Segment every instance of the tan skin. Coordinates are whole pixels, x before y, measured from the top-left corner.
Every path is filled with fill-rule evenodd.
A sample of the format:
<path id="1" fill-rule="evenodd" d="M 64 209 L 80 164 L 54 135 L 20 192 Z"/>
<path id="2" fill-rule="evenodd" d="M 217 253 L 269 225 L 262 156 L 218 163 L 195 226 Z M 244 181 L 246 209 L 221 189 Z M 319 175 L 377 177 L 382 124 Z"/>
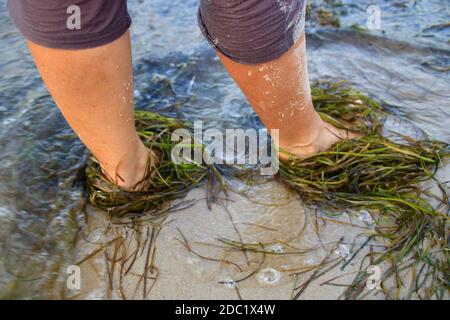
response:
<path id="1" fill-rule="evenodd" d="M 132 70 L 130 36 L 128 32 L 112 43 L 92 49 L 80 50 L 63 50 L 47 48 L 28 42 L 29 48 L 38 69 L 50 93 L 67 121 L 86 146 L 100 162 L 105 173 L 116 183 L 126 189 L 131 189 L 141 180 L 146 169 L 148 158 L 148 150 L 138 138 L 135 129 L 133 111 L 133 93 Z"/>
<path id="2" fill-rule="evenodd" d="M 329 148 L 341 139 L 357 137 L 357 134 L 338 129 L 322 120 L 314 109 L 312 101 L 307 66 L 305 36 L 303 35 L 288 52 L 277 59 L 266 63 L 251 65 L 241 64 L 233 61 L 218 52 L 220 58 L 225 67 L 236 82 L 261 120 L 268 129 L 279 129 L 280 147 L 286 151 L 300 157 L 309 156 Z M 286 154 L 280 153 L 281 158 L 287 158 Z"/>
<path id="3" fill-rule="evenodd" d="M 133 190 L 146 173 L 149 152 L 138 138 L 135 130 L 133 112 L 133 89 L 130 34 L 126 32 L 123 36 L 111 43 L 97 48 L 78 50 L 64 50 L 47 48 L 28 41 L 28 45 L 37 67 L 50 93 L 69 124 L 86 146 L 99 161 L 106 175 L 116 184 L 127 190 Z M 342 138 L 355 136 L 323 122 L 314 110 L 311 99 L 306 62 L 305 40 L 303 36 L 289 51 L 279 58 L 264 64 L 248 65 L 237 63 L 218 53 L 225 67 L 241 89 L 254 109 L 268 129 L 280 129 L 280 146 L 287 151 L 302 157 L 327 149 Z M 157 157 L 152 152 L 150 157 L 154 162 Z"/>

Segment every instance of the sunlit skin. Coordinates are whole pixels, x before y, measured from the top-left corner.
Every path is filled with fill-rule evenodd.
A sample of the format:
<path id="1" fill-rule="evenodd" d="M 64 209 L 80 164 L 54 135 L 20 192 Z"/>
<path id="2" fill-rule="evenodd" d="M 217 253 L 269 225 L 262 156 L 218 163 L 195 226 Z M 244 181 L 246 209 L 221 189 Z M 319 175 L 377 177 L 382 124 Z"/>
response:
<path id="1" fill-rule="evenodd" d="M 117 40 L 107 45 L 91 49 L 79 50 L 64 50 L 47 48 L 28 41 L 28 45 L 37 67 L 50 93 L 67 121 L 86 146 L 95 156 L 99 160 L 104 171 L 114 182 L 126 189 L 131 189 L 142 179 L 147 166 L 148 158 L 148 150 L 138 138 L 135 129 L 133 111 L 133 86 L 130 36 L 128 32 Z"/>
<path id="2" fill-rule="evenodd" d="M 143 178 L 147 168 L 149 152 L 137 136 L 134 123 L 133 110 L 133 89 L 130 34 L 126 32 L 122 37 L 107 45 L 91 49 L 75 50 L 64 50 L 47 48 L 28 41 L 28 45 L 37 67 L 50 93 L 67 121 L 83 142 L 99 161 L 105 174 L 115 183 L 125 189 L 130 190 Z M 235 62 L 218 53 L 225 67 L 241 89 L 256 112 L 268 129 L 280 129 L 280 146 L 290 152 L 302 157 L 327 149 L 341 138 L 352 136 L 323 122 L 314 110 L 311 100 L 306 62 L 305 36 L 303 36 L 288 52 L 274 61 L 257 65 L 248 65 Z M 156 158 L 152 151 L 151 158 Z"/>
<path id="3" fill-rule="evenodd" d="M 219 52 L 218 54 L 225 67 L 241 89 L 249 102 L 264 124 L 269 129 L 279 129 L 279 135 L 281 151 L 287 151 L 280 154 L 282 159 L 287 159 L 287 152 L 300 157 L 308 156 L 326 150 L 341 139 L 358 137 L 355 133 L 340 130 L 322 120 L 313 106 L 308 75 L 305 39 L 304 34 L 289 51 L 277 59 L 266 63 L 253 65 L 240 64 L 231 60 Z"/>

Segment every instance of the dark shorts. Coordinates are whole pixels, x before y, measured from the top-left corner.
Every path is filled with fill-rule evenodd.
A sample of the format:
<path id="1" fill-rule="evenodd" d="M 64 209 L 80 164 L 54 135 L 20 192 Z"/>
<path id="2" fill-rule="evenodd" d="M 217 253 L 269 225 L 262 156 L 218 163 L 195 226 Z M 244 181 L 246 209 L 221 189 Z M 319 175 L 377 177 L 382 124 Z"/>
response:
<path id="1" fill-rule="evenodd" d="M 201 0 L 198 16 L 199 25 L 203 33 L 209 42 L 214 48 L 235 61 L 243 63 L 260 63 L 272 60 L 280 56 L 288 50 L 302 34 L 304 26 L 305 0 Z M 126 0 L 8 0 L 8 7 L 13 20 L 23 35 L 31 41 L 46 47 L 65 49 L 81 49 L 97 47 L 111 42 L 123 35 L 130 26 L 131 20 L 127 10 Z"/>
<path id="2" fill-rule="evenodd" d="M 12 18 L 21 33 L 28 39 L 43 46 L 64 49 L 81 49 L 99 46 L 109 43 L 120 37 L 130 27 L 131 21 L 127 11 L 127 4 L 125 0 L 8 0 L 8 7 Z M 79 30 L 76 23 L 77 13 L 75 5 L 79 8 L 80 18 Z"/>

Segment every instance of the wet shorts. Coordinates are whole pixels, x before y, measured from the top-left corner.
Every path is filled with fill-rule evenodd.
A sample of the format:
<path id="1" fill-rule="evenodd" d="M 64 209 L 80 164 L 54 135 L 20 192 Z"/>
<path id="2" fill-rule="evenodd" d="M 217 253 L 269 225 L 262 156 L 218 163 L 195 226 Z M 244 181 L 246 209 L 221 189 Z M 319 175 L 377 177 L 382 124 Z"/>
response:
<path id="1" fill-rule="evenodd" d="M 280 56 L 288 50 L 301 35 L 304 27 L 305 9 L 306 0 L 201 0 L 198 16 L 199 25 L 203 33 L 209 42 L 214 48 L 235 61 L 243 63 L 260 63 L 272 60 Z M 8 7 L 13 20 L 23 35 L 31 41 L 46 47 L 65 49 L 82 49 L 100 46 L 111 42 L 123 35 L 130 26 L 131 20 L 127 10 L 127 0 L 8 0 Z"/>

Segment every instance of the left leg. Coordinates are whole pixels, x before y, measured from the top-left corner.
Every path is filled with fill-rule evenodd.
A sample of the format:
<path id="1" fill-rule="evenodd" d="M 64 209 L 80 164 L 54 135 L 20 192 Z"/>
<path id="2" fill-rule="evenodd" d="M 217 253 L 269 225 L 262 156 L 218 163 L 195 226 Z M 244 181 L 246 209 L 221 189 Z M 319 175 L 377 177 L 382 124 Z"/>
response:
<path id="1" fill-rule="evenodd" d="M 124 189 L 129 190 L 139 189 L 145 187 L 139 183 L 147 172 L 148 166 L 156 162 L 156 155 L 147 149 L 137 136 L 134 122 L 131 47 L 130 35 L 128 30 L 131 20 L 127 13 L 126 0 L 81 0 L 75 1 L 80 11 L 80 28 L 69 29 L 66 22 L 69 16 L 67 12 L 74 2 L 70 0 L 29 0 L 9 0 L 8 5 L 14 22 L 27 39 L 28 46 L 43 80 L 57 105 L 67 121 L 83 142 L 99 161 L 104 172 L 111 180 Z"/>

